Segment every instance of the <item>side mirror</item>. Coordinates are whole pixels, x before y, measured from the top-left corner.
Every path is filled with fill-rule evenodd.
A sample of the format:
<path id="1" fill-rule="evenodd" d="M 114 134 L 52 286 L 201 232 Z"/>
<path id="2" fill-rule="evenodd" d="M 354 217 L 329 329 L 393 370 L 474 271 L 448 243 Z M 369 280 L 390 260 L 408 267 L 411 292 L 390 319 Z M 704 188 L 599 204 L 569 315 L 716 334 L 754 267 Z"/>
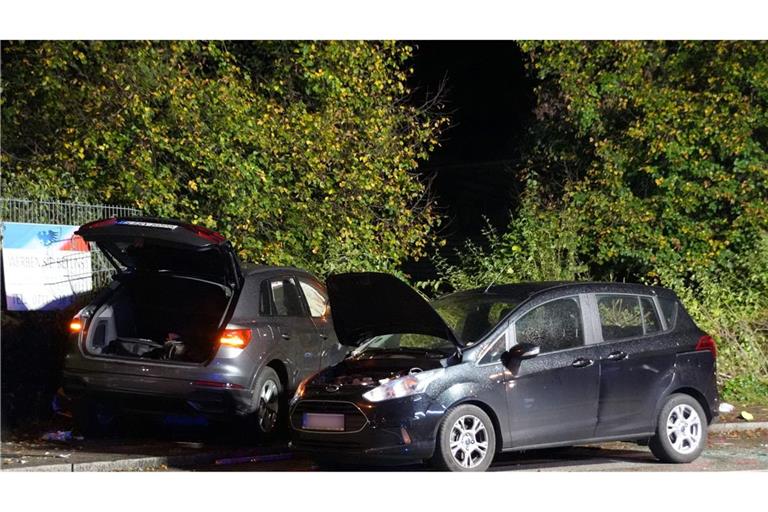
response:
<path id="1" fill-rule="evenodd" d="M 520 343 L 515 345 L 509 350 L 507 352 L 507 358 L 510 360 L 518 360 L 529 359 L 538 356 L 540 352 L 540 346 L 530 343 Z"/>

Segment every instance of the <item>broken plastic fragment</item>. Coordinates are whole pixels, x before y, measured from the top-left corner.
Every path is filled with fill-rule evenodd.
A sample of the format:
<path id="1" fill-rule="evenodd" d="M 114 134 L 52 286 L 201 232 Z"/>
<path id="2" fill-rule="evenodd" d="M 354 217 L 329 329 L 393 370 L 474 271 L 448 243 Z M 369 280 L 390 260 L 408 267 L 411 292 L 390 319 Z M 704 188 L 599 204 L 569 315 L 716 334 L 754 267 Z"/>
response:
<path id="1" fill-rule="evenodd" d="M 725 402 L 721 402 L 719 406 L 719 412 L 722 413 L 728 413 L 732 412 L 735 408 L 733 405 Z"/>
<path id="2" fill-rule="evenodd" d="M 754 416 L 750 413 L 746 411 L 742 411 L 739 417 L 744 420 L 747 421 L 752 421 L 754 420 Z"/>

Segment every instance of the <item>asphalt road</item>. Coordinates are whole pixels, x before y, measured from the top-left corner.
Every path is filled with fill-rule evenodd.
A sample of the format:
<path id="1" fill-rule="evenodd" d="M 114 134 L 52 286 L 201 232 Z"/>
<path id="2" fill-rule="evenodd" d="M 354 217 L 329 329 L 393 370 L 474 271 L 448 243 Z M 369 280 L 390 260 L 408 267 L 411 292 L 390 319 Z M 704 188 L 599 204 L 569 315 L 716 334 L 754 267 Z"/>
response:
<path id="1" fill-rule="evenodd" d="M 599 445 L 508 454 L 500 455 L 491 467 L 491 471 L 734 471 L 752 470 L 768 471 L 768 431 L 735 433 L 711 435 L 708 447 L 699 459 L 690 464 L 662 464 L 655 459 L 647 448 L 628 443 L 611 443 Z M 327 469 L 317 467 L 311 459 L 282 452 L 252 461 L 234 459 L 218 461 L 214 464 L 184 468 L 185 471 L 314 471 Z M 333 468 L 337 470 L 372 471 L 422 471 L 430 469 L 422 464 L 392 468 L 384 468 L 368 466 Z"/>

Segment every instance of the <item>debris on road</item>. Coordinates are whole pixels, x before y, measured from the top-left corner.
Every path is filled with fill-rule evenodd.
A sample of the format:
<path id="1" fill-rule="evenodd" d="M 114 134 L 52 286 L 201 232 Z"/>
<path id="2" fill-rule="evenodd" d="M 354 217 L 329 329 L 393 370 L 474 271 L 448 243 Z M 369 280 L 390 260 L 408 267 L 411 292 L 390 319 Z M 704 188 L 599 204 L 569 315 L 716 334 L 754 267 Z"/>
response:
<path id="1" fill-rule="evenodd" d="M 733 405 L 725 402 L 721 402 L 719 406 L 719 412 L 722 413 L 731 413 L 736 408 Z"/>
<path id="2" fill-rule="evenodd" d="M 53 453 L 46 451 L 43 456 L 49 457 L 64 458 L 68 458 L 73 454 L 71 453 Z"/>
<path id="3" fill-rule="evenodd" d="M 746 421 L 752 421 L 754 420 L 754 416 L 750 413 L 746 411 L 742 411 L 739 416 L 742 419 Z"/>
<path id="4" fill-rule="evenodd" d="M 77 441 L 82 441 L 84 438 L 81 436 L 74 436 L 72 431 L 58 431 L 54 432 L 50 432 L 43 434 L 42 439 L 46 441 L 66 442 Z"/>

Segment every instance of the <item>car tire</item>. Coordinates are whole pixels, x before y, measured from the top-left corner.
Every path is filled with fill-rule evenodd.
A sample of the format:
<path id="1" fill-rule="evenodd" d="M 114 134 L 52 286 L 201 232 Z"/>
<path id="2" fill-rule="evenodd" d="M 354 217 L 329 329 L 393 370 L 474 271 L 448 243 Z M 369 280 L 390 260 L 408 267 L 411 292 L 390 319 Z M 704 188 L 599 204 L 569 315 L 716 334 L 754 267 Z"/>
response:
<path id="1" fill-rule="evenodd" d="M 688 394 L 674 394 L 669 397 L 660 411 L 657 421 L 656 433 L 650 440 L 648 444 L 652 453 L 661 461 L 669 463 L 688 463 L 698 458 L 706 445 L 708 430 L 707 418 L 703 409 L 697 400 Z"/>
<path id="2" fill-rule="evenodd" d="M 286 432 L 287 416 L 287 403 L 286 394 L 282 383 L 277 373 L 270 366 L 262 369 L 254 387 L 254 409 L 247 419 L 248 431 L 261 439 L 273 439 Z"/>
<path id="3" fill-rule="evenodd" d="M 455 407 L 448 412 L 441 423 L 437 433 L 436 449 L 432 462 L 436 468 L 449 471 L 486 471 L 491 464 L 495 455 L 496 443 L 494 427 L 490 418 L 482 409 L 473 405 L 466 404 Z"/>

